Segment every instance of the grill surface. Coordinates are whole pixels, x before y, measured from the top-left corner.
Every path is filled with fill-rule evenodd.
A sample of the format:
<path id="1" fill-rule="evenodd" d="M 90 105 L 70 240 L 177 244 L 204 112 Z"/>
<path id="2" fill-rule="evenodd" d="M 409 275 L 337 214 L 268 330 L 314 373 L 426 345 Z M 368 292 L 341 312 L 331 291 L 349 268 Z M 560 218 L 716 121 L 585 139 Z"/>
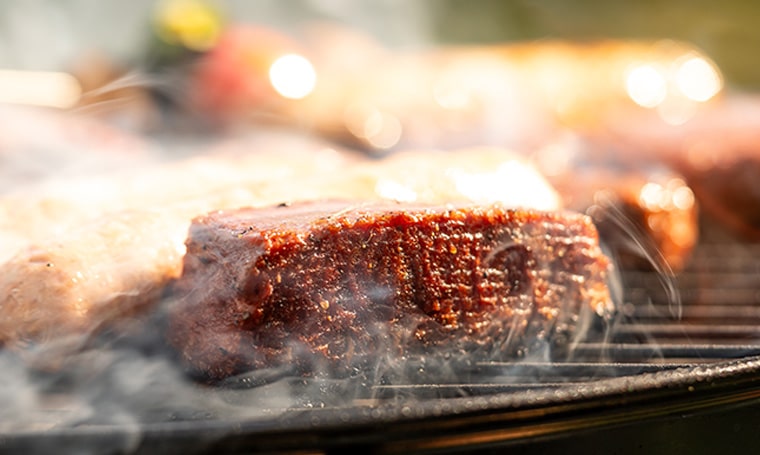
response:
<path id="1" fill-rule="evenodd" d="M 689 268 L 671 279 L 681 301 L 677 304 L 666 290 L 661 276 L 653 272 L 625 270 L 621 276 L 624 292 L 621 313 L 608 329 L 589 330 L 589 336 L 573 347 L 571 354 L 561 361 L 531 361 L 478 363 L 470 376 L 473 382 L 465 384 L 424 384 L 377 386 L 376 389 L 436 390 L 443 394 L 473 394 L 544 388 L 569 388 L 606 378 L 614 378 L 729 362 L 733 359 L 742 359 L 760 355 L 760 246 L 707 243 L 695 251 Z"/>
<path id="2" fill-rule="evenodd" d="M 555 450 L 574 454 L 563 442 L 569 438 L 588 444 L 603 440 L 620 453 L 637 453 L 626 449 L 648 446 L 649 454 L 679 449 L 676 439 L 653 439 L 664 424 L 672 434 L 689 433 L 688 440 L 704 445 L 716 442 L 715 431 L 723 431 L 728 438 L 722 446 L 740 449 L 760 443 L 760 336 L 760 258 L 760 246 L 705 244 L 695 252 L 692 266 L 676 278 L 682 306 L 671 303 L 658 275 L 630 270 L 622 275 L 624 293 L 622 312 L 610 331 L 598 326 L 562 360 L 530 359 L 514 362 L 483 362 L 474 364 L 451 362 L 410 361 L 404 378 L 371 385 L 309 381 L 302 379 L 284 380 L 291 392 L 303 390 L 304 395 L 287 406 L 253 418 L 218 419 L 199 410 L 175 411 L 167 423 L 166 412 L 159 412 L 150 425 L 104 425 L 87 420 L 73 427 L 0 435 L 0 449 L 78 451 L 84 447 L 113 448 L 115 452 L 161 452 L 168 447 L 189 452 L 278 452 L 299 451 L 335 452 L 360 449 L 373 452 L 484 450 L 531 441 L 521 449 L 524 454 Z M 249 394 L 271 384 L 276 377 L 240 378 L 224 391 L 226 401 L 246 405 Z M 712 436 L 705 441 L 691 432 L 703 425 Z M 638 445 L 623 443 L 613 435 L 637 439 Z M 348 403 L 340 397 L 351 395 Z"/>
<path id="3" fill-rule="evenodd" d="M 693 254 L 692 266 L 673 279 L 681 302 L 677 305 L 665 288 L 662 277 L 652 272 L 626 271 L 621 275 L 624 292 L 620 315 L 609 330 L 599 327 L 578 343 L 567 358 L 557 361 L 484 362 L 461 367 L 453 382 L 445 382 L 446 375 L 429 366 L 410 368 L 409 383 L 375 385 L 357 405 L 372 405 L 369 419 L 352 413 L 356 433 L 329 425 L 339 419 L 345 428 L 347 411 L 329 407 L 295 414 L 289 425 L 304 423 L 305 434 L 314 435 L 315 414 L 326 423 L 320 441 L 313 448 L 328 452 L 359 445 L 370 451 L 394 453 L 413 451 L 445 452 L 462 451 L 498 452 L 508 445 L 522 453 L 588 453 L 589 447 L 602 446 L 617 453 L 670 453 L 674 451 L 745 450 L 760 445 L 760 291 L 760 246 L 725 243 L 706 243 Z M 252 449 L 251 439 L 231 437 L 220 447 Z M 271 448 L 288 447 L 275 443 Z"/>

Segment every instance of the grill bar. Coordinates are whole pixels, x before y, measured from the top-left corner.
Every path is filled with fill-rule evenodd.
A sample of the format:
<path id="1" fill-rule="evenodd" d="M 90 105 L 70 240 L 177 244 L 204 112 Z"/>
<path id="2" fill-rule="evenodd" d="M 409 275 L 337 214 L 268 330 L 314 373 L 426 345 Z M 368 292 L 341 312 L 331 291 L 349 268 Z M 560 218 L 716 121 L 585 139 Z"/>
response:
<path id="1" fill-rule="evenodd" d="M 696 324 L 675 324 L 639 323 L 630 325 L 622 325 L 616 329 L 616 335 L 621 338 L 631 335 L 647 335 L 655 338 L 660 337 L 680 337 L 712 339 L 716 340 L 727 338 L 760 339 L 760 325 Z"/>
<path id="2" fill-rule="evenodd" d="M 715 287 L 708 289 L 698 287 L 690 288 L 683 287 L 679 289 L 682 302 L 686 307 L 689 304 L 697 304 L 713 306 L 728 305 L 740 305 L 751 306 L 760 304 L 760 289 L 738 288 L 719 288 Z M 669 301 L 669 296 L 663 288 L 659 287 L 648 288 L 639 284 L 633 285 L 627 290 L 626 294 L 628 302 L 633 302 L 644 305 L 649 304 L 667 304 Z M 758 278 L 757 286 L 760 286 L 760 278 Z"/>
<path id="3" fill-rule="evenodd" d="M 575 352 L 575 357 L 632 362 L 674 362 L 676 358 L 686 366 L 691 362 L 715 361 L 760 354 L 760 245 L 704 243 L 694 251 L 689 268 L 673 278 L 665 278 L 651 271 L 626 270 L 621 273 L 624 291 L 621 320 L 612 327 L 608 336 L 610 344 L 598 343 L 582 343 Z M 669 285 L 675 286 L 680 300 L 674 300 Z"/>
<path id="4" fill-rule="evenodd" d="M 578 345 L 573 353 L 573 358 L 605 358 L 620 362 L 632 362 L 646 360 L 650 362 L 657 361 L 664 361 L 675 362 L 675 359 L 689 359 L 702 360 L 707 359 L 716 361 L 755 355 L 760 355 L 760 345 L 754 344 L 728 344 L 724 345 L 716 344 L 692 343 L 656 344 L 624 343 L 609 344 L 599 343 L 588 343 Z M 685 363 L 680 366 L 687 366 Z"/>
<path id="5" fill-rule="evenodd" d="M 734 300 L 727 300 L 732 303 L 687 305 L 681 308 L 682 314 L 680 320 L 690 322 L 702 320 L 711 324 L 734 323 L 740 325 L 760 325 L 760 306 L 738 303 Z M 624 309 L 626 315 L 639 321 L 644 321 L 652 319 L 660 320 L 670 318 L 671 306 L 662 304 L 638 305 L 630 304 Z"/>

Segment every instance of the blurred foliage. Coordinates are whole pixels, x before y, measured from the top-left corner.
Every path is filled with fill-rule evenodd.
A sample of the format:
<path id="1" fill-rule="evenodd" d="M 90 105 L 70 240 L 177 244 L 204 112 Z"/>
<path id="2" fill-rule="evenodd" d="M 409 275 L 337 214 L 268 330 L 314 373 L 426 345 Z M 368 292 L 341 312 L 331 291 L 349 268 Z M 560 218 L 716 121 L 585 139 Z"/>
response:
<path id="1" fill-rule="evenodd" d="M 578 39 L 582 40 L 605 38 L 636 39 L 674 39 L 688 41 L 698 46 L 714 59 L 723 72 L 730 87 L 749 89 L 760 89 L 760 60 L 756 58 L 760 43 L 760 27 L 756 26 L 760 14 L 760 2 L 736 0 L 711 1 L 707 0 L 652 0 L 630 1 L 613 0 L 607 1 L 581 0 L 572 1 L 556 0 L 519 0 L 515 1 L 493 0 L 468 1 L 464 0 L 433 0 L 431 4 L 433 17 L 433 30 L 437 40 L 447 43 L 483 43 L 520 40 L 553 39 Z"/>

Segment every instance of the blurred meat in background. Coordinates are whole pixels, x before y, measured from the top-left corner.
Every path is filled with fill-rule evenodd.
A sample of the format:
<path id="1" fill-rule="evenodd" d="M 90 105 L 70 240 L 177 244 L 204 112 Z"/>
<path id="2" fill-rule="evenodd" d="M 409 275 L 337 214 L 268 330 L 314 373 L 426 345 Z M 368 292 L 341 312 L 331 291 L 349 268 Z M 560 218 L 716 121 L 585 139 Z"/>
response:
<path id="1" fill-rule="evenodd" d="M 755 176 L 760 105 L 751 95 L 756 69 L 743 58 L 757 38 L 748 26 L 747 4 L 699 8 L 676 2 L 618 6 L 588 2 L 570 6 L 557 2 L 483 2 L 477 8 L 454 1 L 356 3 L 339 1 L 258 2 L 194 0 L 139 1 L 126 5 L 39 1 L 3 5 L 0 98 L 8 117 L 0 147 L 4 178 L 3 191 L 24 192 L 23 186 L 54 177 L 60 180 L 160 161 L 179 161 L 214 150 L 219 142 L 247 144 L 251 136 L 265 136 L 250 153 L 273 153 L 294 146 L 288 136 L 312 137 L 346 153 L 365 154 L 369 160 L 411 149 L 431 158 L 398 166 L 401 180 L 409 169 L 433 168 L 437 153 L 485 146 L 503 149 L 505 163 L 516 153 L 532 163 L 559 189 L 566 208 L 580 211 L 599 210 L 600 204 L 618 207 L 618 224 L 635 226 L 628 236 L 647 235 L 649 247 L 633 246 L 635 254 L 680 270 L 699 237 L 698 212 L 711 224 L 751 237 L 760 229 Z M 463 173 L 460 169 L 440 169 L 441 179 Z M 494 172 L 493 164 L 482 165 L 481 173 Z"/>
<path id="2" fill-rule="evenodd" d="M 412 5 L 397 1 L 365 3 L 309 0 L 288 3 L 194 0 L 137 1 L 127 6 L 39 1 L 3 6 L 0 96 L 13 118 L 18 105 L 44 106 L 23 111 L 0 145 L 9 187 L 70 169 L 97 170 L 92 166 L 79 167 L 83 150 L 101 150 L 93 164 L 111 170 L 110 155 L 132 136 L 130 157 L 164 160 L 202 154 L 217 141 L 275 130 L 315 137 L 374 158 L 407 150 L 429 150 L 431 158 L 442 151 L 482 146 L 499 147 L 531 160 L 564 191 L 567 208 L 589 210 L 597 193 L 651 208 L 645 192 L 670 183 L 649 181 L 654 172 L 633 169 L 662 169 L 697 198 L 687 207 L 695 225 L 698 206 L 710 222 L 751 237 L 760 226 L 753 205 L 758 198 L 751 169 L 755 169 L 758 106 L 751 94 L 757 70 L 744 59 L 758 38 L 749 26 L 749 6 L 742 3 L 695 8 L 678 1 L 625 6 L 584 2 L 570 6 L 557 2 L 483 2 L 477 8 L 454 1 L 418 2 Z M 698 237 L 696 225 L 688 229 L 681 227 L 664 235 L 686 253 Z M 88 122 L 109 133 L 73 138 L 71 131 Z M 633 221 L 643 231 L 663 230 L 663 224 L 649 219 Z M 568 186 L 580 163 L 589 184 Z M 622 189 L 614 182 L 639 180 L 638 190 Z M 680 268 L 687 254 L 680 254 L 670 264 Z M 267 143 L 269 150 L 286 146 L 275 140 Z M 611 168 L 620 179 L 605 177 Z"/>

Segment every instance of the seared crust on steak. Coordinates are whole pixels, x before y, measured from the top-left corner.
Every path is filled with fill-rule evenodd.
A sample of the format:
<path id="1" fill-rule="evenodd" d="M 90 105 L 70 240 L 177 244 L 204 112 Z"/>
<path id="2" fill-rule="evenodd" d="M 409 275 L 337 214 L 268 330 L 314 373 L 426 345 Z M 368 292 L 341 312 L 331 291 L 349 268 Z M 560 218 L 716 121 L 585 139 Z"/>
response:
<path id="1" fill-rule="evenodd" d="M 169 340 L 192 371 L 214 380 L 250 370 L 294 364 L 304 374 L 349 375 L 384 358 L 431 352 L 475 353 L 487 358 L 509 358 L 533 342 L 571 335 L 579 312 L 588 307 L 600 315 L 612 311 L 606 280 L 610 264 L 599 248 L 597 232 L 589 218 L 580 214 L 509 210 L 499 206 L 435 207 L 392 205 L 352 205 L 341 201 L 213 213 L 194 220 L 190 230 L 183 274 L 174 289 L 178 298 L 169 308 Z"/>

